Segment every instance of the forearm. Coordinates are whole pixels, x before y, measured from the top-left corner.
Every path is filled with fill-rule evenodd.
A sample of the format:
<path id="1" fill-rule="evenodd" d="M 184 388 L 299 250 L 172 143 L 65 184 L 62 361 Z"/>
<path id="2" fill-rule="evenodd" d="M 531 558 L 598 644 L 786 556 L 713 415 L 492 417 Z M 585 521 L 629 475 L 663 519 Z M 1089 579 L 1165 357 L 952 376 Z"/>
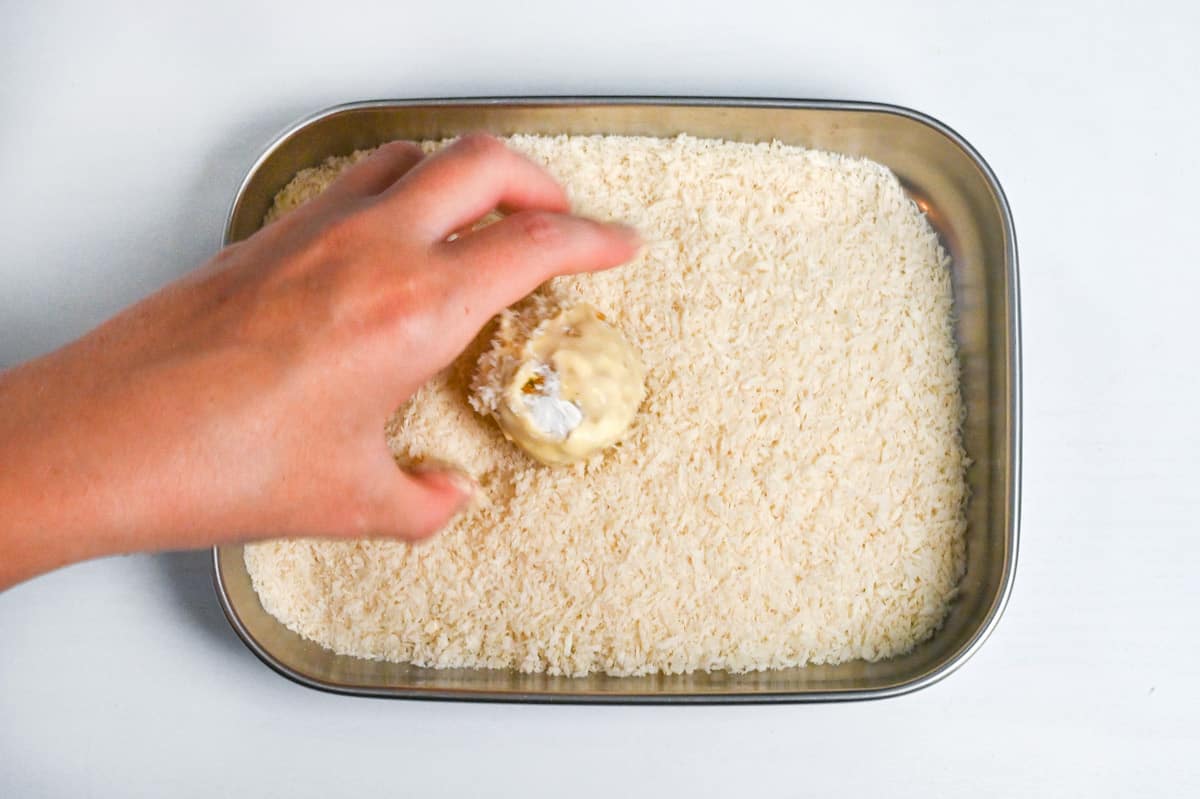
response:
<path id="1" fill-rule="evenodd" d="M 0 589 L 72 561 L 94 557 L 116 546 L 122 516 L 131 506 L 110 495 L 97 473 L 97 460 L 86 439 L 72 435 L 71 428 L 87 429 L 87 418 L 73 418 L 74 392 L 86 392 L 91 386 L 66 387 L 56 367 L 62 356 L 57 352 L 0 374 L 0 509 Z"/>
<path id="2" fill-rule="evenodd" d="M 251 371 L 226 352 L 161 357 L 135 366 L 114 357 L 103 328 L 68 347 L 0 375 L 0 585 L 1 589 L 34 575 L 79 560 L 134 551 L 196 546 L 252 532 L 256 520 L 244 508 L 249 493 L 237 478 L 235 464 L 249 456 L 238 438 L 225 435 L 222 428 L 235 427 L 256 410 L 208 412 L 223 373 Z"/>
<path id="3" fill-rule="evenodd" d="M 146 380 L 145 371 L 124 368 L 101 355 L 102 331 L 0 375 L 0 558 L 0 589 L 32 576 L 72 562 L 106 555 L 163 547 L 153 537 L 172 533 L 164 526 L 181 496 L 171 486 L 173 468 L 163 460 L 161 442 L 173 439 L 176 449 L 187 448 L 182 432 L 159 429 L 165 417 L 146 401 L 169 401 L 165 392 L 137 387 Z"/>

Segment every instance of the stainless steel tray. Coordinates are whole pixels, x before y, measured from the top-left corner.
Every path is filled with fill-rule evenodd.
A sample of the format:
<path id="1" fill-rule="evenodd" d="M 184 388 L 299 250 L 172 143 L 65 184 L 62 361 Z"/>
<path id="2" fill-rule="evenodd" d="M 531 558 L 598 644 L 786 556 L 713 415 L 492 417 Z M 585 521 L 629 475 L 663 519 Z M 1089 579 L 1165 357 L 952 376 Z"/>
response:
<path id="1" fill-rule="evenodd" d="M 941 631 L 908 655 L 878 663 L 860 662 L 743 674 L 714 673 L 670 676 L 565 678 L 492 670 L 435 670 L 336 655 L 295 635 L 263 610 L 250 582 L 239 545 L 214 549 L 214 580 L 218 597 L 234 629 L 254 653 L 282 675 L 311 687 L 352 694 L 398 697 L 555 702 L 764 702 L 863 699 L 898 695 L 932 684 L 957 668 L 982 644 L 999 619 L 1013 583 L 1018 541 L 1020 442 L 1020 350 L 1017 253 L 1011 214 L 1000 185 L 986 163 L 963 138 L 936 120 L 914 111 L 886 105 L 844 102 L 640 97 L 636 98 L 503 98 L 365 102 L 334 107 L 297 123 L 277 137 L 249 170 L 229 213 L 225 242 L 242 240 L 258 229 L 274 194 L 299 170 L 327 157 L 391 140 L 440 138 L 480 129 L 496 133 L 690 135 L 746 141 L 773 140 L 871 158 L 890 167 L 925 211 L 951 253 L 964 395 L 968 411 L 964 439 L 971 460 L 967 571 L 961 593 Z"/>

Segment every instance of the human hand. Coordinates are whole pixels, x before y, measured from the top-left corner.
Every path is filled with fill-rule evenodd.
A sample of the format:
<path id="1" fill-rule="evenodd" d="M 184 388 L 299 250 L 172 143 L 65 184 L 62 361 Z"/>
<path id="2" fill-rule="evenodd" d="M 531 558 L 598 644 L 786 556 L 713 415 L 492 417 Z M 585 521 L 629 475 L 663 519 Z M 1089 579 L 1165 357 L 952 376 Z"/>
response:
<path id="1" fill-rule="evenodd" d="M 323 194 L 239 244 L 227 247 L 200 270 L 159 291 L 65 348 L 0 375 L 0 588 L 65 563 L 109 553 L 196 546 L 268 536 L 388 536 L 414 540 L 434 533 L 469 499 L 469 480 L 452 472 L 405 473 L 396 466 L 384 441 L 383 426 L 390 413 L 464 348 L 489 318 L 554 275 L 608 268 L 632 258 L 639 244 L 632 229 L 571 216 L 564 192 L 543 170 L 490 137 L 475 134 L 427 158 L 411 143 L 387 144 L 348 171 Z M 446 240 L 497 207 L 512 215 L 473 234 Z"/>

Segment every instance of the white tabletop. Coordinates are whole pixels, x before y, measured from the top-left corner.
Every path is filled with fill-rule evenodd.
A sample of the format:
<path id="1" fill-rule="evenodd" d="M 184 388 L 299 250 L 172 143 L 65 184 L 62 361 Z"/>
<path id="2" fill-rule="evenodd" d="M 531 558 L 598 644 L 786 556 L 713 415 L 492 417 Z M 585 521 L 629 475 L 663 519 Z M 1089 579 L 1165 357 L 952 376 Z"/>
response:
<path id="1" fill-rule="evenodd" d="M 666 796 L 862 796 L 872 789 L 892 796 L 1181 795 L 1200 789 L 1200 625 L 1200 488 L 1197 188 L 1200 184 L 1198 13 L 1192 3 L 1095 4 L 930 2 L 650 2 L 388 3 L 355 11 L 350 3 L 288 2 L 277 10 L 242 2 L 5 4 L 0 32 L 0 364 L 10 364 L 62 343 L 213 253 L 236 184 L 262 144 L 292 119 L 336 102 L 381 97 L 614 93 L 728 95 L 878 100 L 910 106 L 942 119 L 966 136 L 992 164 L 1013 203 L 1022 258 L 1026 408 L 1023 542 L 1015 594 L 997 631 L 976 657 L 946 681 L 911 696 L 871 703 L 767 707 L 569 707 L 457 704 L 344 698 L 298 687 L 263 667 L 235 638 L 214 603 L 205 553 L 126 557 L 76 566 L 0 594 L 0 796 L 338 796 L 365 789 L 389 795 L 621 796 L 650 791 Z"/>

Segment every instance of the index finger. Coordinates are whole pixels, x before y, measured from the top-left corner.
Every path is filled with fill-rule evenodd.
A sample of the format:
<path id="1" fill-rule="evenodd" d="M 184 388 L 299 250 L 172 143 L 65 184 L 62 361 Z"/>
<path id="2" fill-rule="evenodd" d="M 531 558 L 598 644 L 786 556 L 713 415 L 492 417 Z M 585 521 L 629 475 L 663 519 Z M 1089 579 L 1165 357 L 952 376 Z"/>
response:
<path id="1" fill-rule="evenodd" d="M 404 218 L 425 231 L 431 241 L 442 241 L 453 232 L 473 223 L 497 208 L 506 212 L 536 210 L 562 213 L 569 210 L 569 201 L 563 188 L 542 168 L 493 137 L 482 134 L 473 134 L 462 138 L 421 162 L 382 195 L 383 202 L 404 206 Z"/>
<path id="2" fill-rule="evenodd" d="M 640 236 L 631 228 L 621 224 L 600 222 L 567 214 L 548 214 L 544 212 L 520 212 L 465 238 L 439 245 L 438 251 L 448 256 L 443 268 L 446 278 L 452 281 L 465 307 L 475 309 L 479 324 L 502 309 L 528 294 L 550 278 L 560 275 L 603 270 L 625 263 L 635 256 L 641 244 Z"/>

